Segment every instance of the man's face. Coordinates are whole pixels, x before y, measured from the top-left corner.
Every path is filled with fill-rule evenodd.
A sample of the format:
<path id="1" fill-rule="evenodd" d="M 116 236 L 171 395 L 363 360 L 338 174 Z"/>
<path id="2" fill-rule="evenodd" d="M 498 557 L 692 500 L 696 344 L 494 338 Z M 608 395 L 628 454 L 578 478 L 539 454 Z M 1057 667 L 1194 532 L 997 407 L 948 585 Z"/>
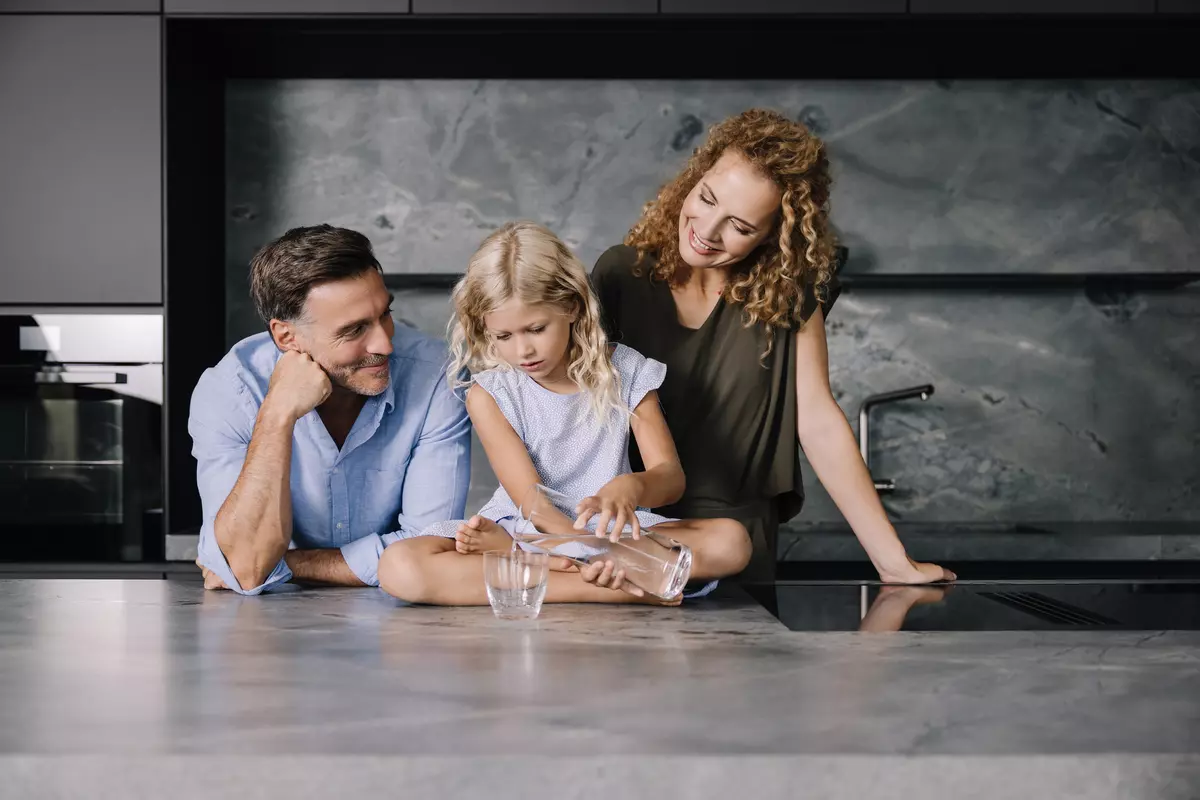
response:
<path id="1" fill-rule="evenodd" d="M 395 324 L 391 315 L 392 296 L 385 287 L 380 273 L 373 268 L 356 277 L 320 284 L 310 289 L 303 318 L 290 326 L 299 349 L 307 353 L 325 370 L 333 384 L 360 395 L 373 396 L 382 393 L 389 384 L 389 356 L 393 351 L 392 340 Z"/>

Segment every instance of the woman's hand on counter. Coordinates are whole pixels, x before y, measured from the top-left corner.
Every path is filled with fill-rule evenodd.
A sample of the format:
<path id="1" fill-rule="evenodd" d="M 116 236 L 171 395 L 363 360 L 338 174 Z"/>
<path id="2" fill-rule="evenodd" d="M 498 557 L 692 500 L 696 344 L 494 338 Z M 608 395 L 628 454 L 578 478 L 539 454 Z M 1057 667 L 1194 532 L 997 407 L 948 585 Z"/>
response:
<path id="1" fill-rule="evenodd" d="M 955 581 L 957 577 L 955 573 L 938 565 L 924 562 L 917 562 L 907 557 L 907 565 L 902 565 L 897 568 L 882 568 L 878 569 L 880 580 L 885 583 L 896 584 L 924 584 L 942 581 Z"/>

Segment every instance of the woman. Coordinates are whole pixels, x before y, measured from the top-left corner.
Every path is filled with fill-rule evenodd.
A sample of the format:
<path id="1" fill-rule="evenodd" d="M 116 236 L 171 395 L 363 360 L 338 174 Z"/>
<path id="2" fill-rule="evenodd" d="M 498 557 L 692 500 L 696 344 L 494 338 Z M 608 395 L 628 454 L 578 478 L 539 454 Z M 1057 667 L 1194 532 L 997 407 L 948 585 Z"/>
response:
<path id="1" fill-rule="evenodd" d="M 668 365 L 659 397 L 688 481 L 682 499 L 658 512 L 676 518 L 730 517 L 742 522 L 751 533 L 756 554 L 746 577 L 773 577 L 778 525 L 798 513 L 804 501 L 797 442 L 866 551 L 883 582 L 925 583 L 956 578 L 938 565 L 911 561 L 887 518 L 850 427 L 830 390 L 824 320 L 840 291 L 833 267 L 835 244 L 828 225 L 829 173 L 824 144 L 804 127 L 775 112 L 753 109 L 718 123 L 681 172 L 661 189 L 624 240 L 601 255 L 592 273 L 610 338 Z"/>

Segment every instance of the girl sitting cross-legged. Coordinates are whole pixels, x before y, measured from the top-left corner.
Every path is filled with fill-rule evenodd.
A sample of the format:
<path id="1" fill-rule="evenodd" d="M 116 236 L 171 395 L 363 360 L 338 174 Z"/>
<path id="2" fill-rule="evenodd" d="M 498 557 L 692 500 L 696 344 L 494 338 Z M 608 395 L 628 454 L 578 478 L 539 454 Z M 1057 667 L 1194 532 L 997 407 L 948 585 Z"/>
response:
<path id="1" fill-rule="evenodd" d="M 648 528 L 688 545 L 694 554 L 688 597 L 708 592 L 717 579 L 739 573 L 749 561 L 752 544 L 743 525 L 731 519 L 675 520 L 648 510 L 673 503 L 684 493 L 685 477 L 656 396 L 666 367 L 623 345 L 610 346 L 602 329 L 599 306 L 582 264 L 551 231 L 530 221 L 505 224 L 483 241 L 453 293 L 450 380 L 465 391 L 468 412 L 501 487 L 472 519 L 442 522 L 387 547 L 379 564 L 380 587 L 408 602 L 450 605 L 487 605 L 480 553 L 512 547 L 510 533 L 519 517 L 518 504 L 538 482 L 573 498 L 582 498 L 578 528 L 595 515 L 598 535 L 618 536 L 628 522 L 636 535 Z M 601 561 L 578 570 L 561 558 L 547 586 L 546 602 L 662 602 L 643 593 Z M 630 432 L 635 438 L 645 470 L 632 473 L 628 453 Z"/>

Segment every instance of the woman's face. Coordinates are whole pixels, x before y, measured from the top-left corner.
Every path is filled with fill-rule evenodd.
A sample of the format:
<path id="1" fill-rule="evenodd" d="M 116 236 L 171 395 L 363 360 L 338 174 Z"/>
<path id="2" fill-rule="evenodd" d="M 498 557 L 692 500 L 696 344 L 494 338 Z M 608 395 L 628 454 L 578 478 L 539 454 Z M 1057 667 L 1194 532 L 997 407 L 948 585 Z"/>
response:
<path id="1" fill-rule="evenodd" d="M 730 150 L 725 152 L 707 173 L 703 175 L 684 201 L 679 217 L 679 249 L 684 262 L 694 268 L 701 269 L 733 265 L 747 257 L 772 231 L 781 203 L 782 193 L 775 183 L 763 175 L 739 152 Z"/>

